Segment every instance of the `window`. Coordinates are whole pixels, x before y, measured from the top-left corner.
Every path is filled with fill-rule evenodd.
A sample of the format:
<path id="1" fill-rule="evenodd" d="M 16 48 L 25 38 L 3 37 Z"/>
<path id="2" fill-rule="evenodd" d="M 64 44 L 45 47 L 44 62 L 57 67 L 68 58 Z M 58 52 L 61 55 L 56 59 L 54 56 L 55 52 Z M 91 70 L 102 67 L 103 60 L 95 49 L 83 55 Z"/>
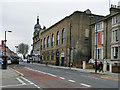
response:
<path id="1" fill-rule="evenodd" d="M 97 30 L 103 29 L 103 22 L 99 22 L 98 24 L 97 22 Z M 96 24 L 95 27 L 96 29 Z"/>
<path id="2" fill-rule="evenodd" d="M 48 35 L 47 42 L 47 46 L 49 49 L 49 44 L 50 42 L 49 37 Z"/>
<path id="3" fill-rule="evenodd" d="M 54 46 L 54 34 L 52 34 L 52 41 L 51 46 Z"/>
<path id="4" fill-rule="evenodd" d="M 41 40 L 41 51 L 42 49 L 42 38 Z"/>
<path id="5" fill-rule="evenodd" d="M 119 48 L 117 47 L 112 47 L 112 53 L 111 54 L 113 55 L 111 55 L 113 59 L 118 59 L 119 58 L 118 55 Z"/>
<path id="6" fill-rule="evenodd" d="M 115 15 L 112 19 L 112 23 L 113 25 L 119 23 L 120 21 L 120 16 L 118 14 L 116 17 Z"/>
<path id="7" fill-rule="evenodd" d="M 46 48 L 46 38 L 44 38 L 44 48 Z"/>
<path id="8" fill-rule="evenodd" d="M 97 49 L 97 55 L 98 53 L 97 58 L 98 59 L 103 59 L 103 49 Z"/>
<path id="9" fill-rule="evenodd" d="M 51 55 L 51 60 L 54 60 L 54 54 Z"/>
<path id="10" fill-rule="evenodd" d="M 50 58 L 49 57 L 49 53 L 47 56 L 47 60 L 48 62 Z"/>
<path id="11" fill-rule="evenodd" d="M 65 42 L 65 29 L 63 29 L 62 32 L 62 44 L 66 43 Z"/>
<path id="12" fill-rule="evenodd" d="M 112 42 L 116 42 L 119 41 L 119 30 L 114 30 L 116 31 L 112 31 Z"/>
<path id="13" fill-rule="evenodd" d="M 116 41 L 118 41 L 118 30 L 116 30 Z"/>
<path id="14" fill-rule="evenodd" d="M 46 60 L 46 55 L 44 53 L 44 60 Z"/>
<path id="15" fill-rule="evenodd" d="M 59 45 L 59 30 L 57 33 L 57 43 L 55 44 Z"/>
<path id="16" fill-rule="evenodd" d="M 113 59 L 117 59 L 118 57 L 118 47 L 113 47 L 112 49 L 113 55 Z"/>
<path id="17" fill-rule="evenodd" d="M 114 43 L 115 40 L 114 39 L 115 35 L 113 30 L 112 35 L 112 40 Z"/>
<path id="18" fill-rule="evenodd" d="M 99 55 L 101 55 L 101 51 L 102 50 L 98 49 L 98 58 L 99 60 L 101 56 Z"/>

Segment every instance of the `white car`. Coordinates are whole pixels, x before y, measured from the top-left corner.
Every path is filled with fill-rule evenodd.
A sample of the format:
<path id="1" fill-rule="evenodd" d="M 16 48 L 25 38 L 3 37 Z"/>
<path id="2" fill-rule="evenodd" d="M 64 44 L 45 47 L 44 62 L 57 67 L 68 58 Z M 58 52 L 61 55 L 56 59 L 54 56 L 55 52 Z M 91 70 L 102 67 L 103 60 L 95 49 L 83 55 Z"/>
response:
<path id="1" fill-rule="evenodd" d="M 7 59 L 7 64 L 11 64 L 12 63 L 10 58 Z"/>

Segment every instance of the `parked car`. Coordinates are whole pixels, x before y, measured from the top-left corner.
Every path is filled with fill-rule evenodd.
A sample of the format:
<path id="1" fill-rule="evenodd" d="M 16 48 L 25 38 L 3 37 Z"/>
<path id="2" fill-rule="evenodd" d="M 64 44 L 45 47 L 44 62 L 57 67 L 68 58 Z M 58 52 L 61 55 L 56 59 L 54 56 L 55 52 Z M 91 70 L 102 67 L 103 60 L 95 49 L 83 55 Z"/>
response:
<path id="1" fill-rule="evenodd" d="M 9 56 L 7 59 L 7 64 L 11 64 L 11 58 Z"/>
<path id="2" fill-rule="evenodd" d="M 13 64 L 19 64 L 19 57 L 12 57 L 12 61 L 11 59 L 12 63 Z"/>
<path id="3" fill-rule="evenodd" d="M 19 62 L 23 62 L 23 60 L 20 56 L 19 58 Z"/>
<path id="4" fill-rule="evenodd" d="M 27 63 L 33 62 L 33 57 L 30 55 L 28 55 L 27 59 Z"/>

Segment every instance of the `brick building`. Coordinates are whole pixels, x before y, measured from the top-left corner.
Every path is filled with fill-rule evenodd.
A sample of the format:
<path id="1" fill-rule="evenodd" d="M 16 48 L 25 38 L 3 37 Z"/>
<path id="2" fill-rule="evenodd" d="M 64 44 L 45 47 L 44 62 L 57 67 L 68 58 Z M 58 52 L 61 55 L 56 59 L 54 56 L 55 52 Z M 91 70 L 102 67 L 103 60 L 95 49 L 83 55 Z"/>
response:
<path id="1" fill-rule="evenodd" d="M 91 35 L 90 24 L 94 22 L 95 22 L 95 18 L 93 17 L 93 19 L 89 18 L 89 16 L 93 16 L 97 16 L 99 20 L 100 19 L 104 17 L 102 16 L 91 14 L 91 11 L 89 10 L 87 10 L 83 12 L 79 11 L 77 11 L 72 14 L 71 15 L 64 18 L 52 26 L 44 30 L 39 34 L 40 38 L 40 52 L 42 63 L 46 63 L 46 62 L 50 64 L 56 64 L 65 66 L 69 66 L 69 64 L 73 64 L 71 65 L 76 66 L 82 64 L 82 61 L 88 61 L 91 57 Z"/>

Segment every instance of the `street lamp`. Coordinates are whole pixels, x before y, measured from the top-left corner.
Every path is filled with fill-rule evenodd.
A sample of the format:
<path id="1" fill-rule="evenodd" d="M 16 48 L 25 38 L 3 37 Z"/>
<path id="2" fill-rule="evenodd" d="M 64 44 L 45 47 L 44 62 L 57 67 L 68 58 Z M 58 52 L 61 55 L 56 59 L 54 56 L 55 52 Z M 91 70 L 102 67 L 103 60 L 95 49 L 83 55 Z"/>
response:
<path id="1" fill-rule="evenodd" d="M 5 31 L 5 53 L 3 59 L 4 57 L 3 65 L 3 69 L 7 69 L 7 61 L 6 48 L 6 41 L 7 43 L 6 36 L 6 32 L 13 32 L 11 31 Z"/>
<path id="2" fill-rule="evenodd" d="M 6 41 L 7 43 L 6 36 L 6 32 L 13 32 L 11 31 L 5 31 L 5 57 L 6 55 Z"/>
<path id="3" fill-rule="evenodd" d="M 96 37 L 95 35 L 96 39 L 95 37 L 96 41 L 96 46 L 95 44 L 96 48 L 95 46 L 96 50 L 95 59 L 95 73 L 97 73 L 97 35 L 98 31 L 97 33 L 97 27 L 98 17 L 96 16 L 89 16 L 90 20 L 92 20 L 90 19 L 95 17 L 96 20 L 95 25 L 96 23 L 96 27 L 95 30 L 96 28 L 95 33 Z M 91 21 L 90 22 L 91 24 Z"/>

